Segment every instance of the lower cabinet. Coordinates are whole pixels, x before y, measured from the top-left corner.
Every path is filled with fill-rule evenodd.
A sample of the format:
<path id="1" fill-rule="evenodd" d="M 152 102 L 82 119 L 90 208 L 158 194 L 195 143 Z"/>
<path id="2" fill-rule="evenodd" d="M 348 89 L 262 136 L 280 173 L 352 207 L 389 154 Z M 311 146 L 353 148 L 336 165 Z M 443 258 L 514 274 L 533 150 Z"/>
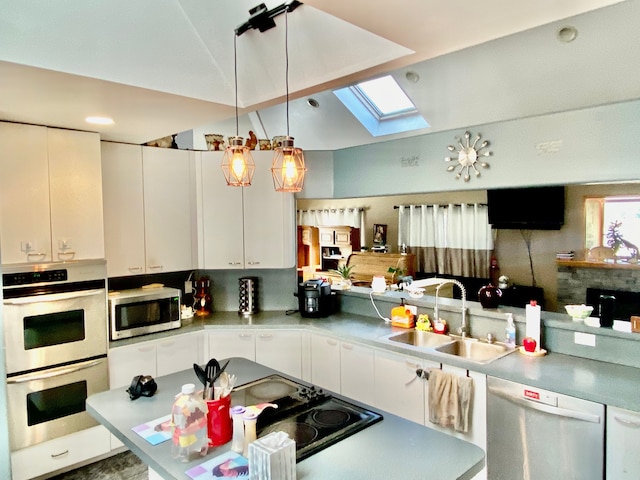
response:
<path id="1" fill-rule="evenodd" d="M 208 334 L 208 349 L 209 357 L 219 359 L 235 357 L 240 357 L 255 361 L 269 367 L 298 378 L 302 378 L 302 333 L 297 330 L 258 330 L 236 329 L 234 330 L 223 330 Z"/>
<path id="2" fill-rule="evenodd" d="M 200 331 L 186 334 L 170 336 L 166 338 L 110 349 L 108 354 L 109 360 L 109 377 L 111 389 L 129 386 L 134 376 L 139 375 L 150 375 L 155 377 L 177 372 L 192 367 L 193 363 L 202 363 L 202 359 L 199 353 L 203 350 L 202 345 L 203 340 Z"/>
<path id="3" fill-rule="evenodd" d="M 339 393 L 341 390 L 341 377 L 340 342 L 333 337 L 323 335 L 313 334 L 310 339 L 311 351 L 311 374 L 310 381 L 315 385 L 324 389 Z"/>
<path id="4" fill-rule="evenodd" d="M 440 364 L 414 357 L 381 350 L 375 350 L 375 383 L 374 406 L 404 418 L 421 424 L 425 423 L 425 391 L 424 381 L 416 376 L 416 369 L 421 368 L 440 368 Z"/>
<path id="5" fill-rule="evenodd" d="M 640 478 L 640 457 L 638 453 L 638 446 L 640 442 L 640 413 L 615 407 L 607 406 L 606 443 L 606 478 L 619 480 Z"/>
<path id="6" fill-rule="evenodd" d="M 94 427 L 19 450 L 11 453 L 12 480 L 26 480 L 63 469 L 109 453 L 111 449 L 110 434 L 107 429 L 99 425 Z"/>

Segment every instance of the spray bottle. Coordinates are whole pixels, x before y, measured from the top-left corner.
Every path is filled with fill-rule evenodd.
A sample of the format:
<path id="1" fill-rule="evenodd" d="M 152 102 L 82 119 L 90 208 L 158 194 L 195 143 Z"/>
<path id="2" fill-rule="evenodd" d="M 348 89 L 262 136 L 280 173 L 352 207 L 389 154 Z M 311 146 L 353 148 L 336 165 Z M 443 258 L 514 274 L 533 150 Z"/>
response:
<path id="1" fill-rule="evenodd" d="M 505 344 L 514 349 L 516 345 L 516 330 L 512 313 L 506 313 L 507 321 L 507 326 L 505 330 Z"/>

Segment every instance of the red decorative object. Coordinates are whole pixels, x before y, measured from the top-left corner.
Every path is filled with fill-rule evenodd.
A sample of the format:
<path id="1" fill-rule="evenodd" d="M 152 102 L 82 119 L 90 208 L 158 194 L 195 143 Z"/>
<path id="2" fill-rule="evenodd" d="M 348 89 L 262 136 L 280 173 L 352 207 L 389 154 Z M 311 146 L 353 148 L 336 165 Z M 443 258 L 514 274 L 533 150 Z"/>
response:
<path id="1" fill-rule="evenodd" d="M 483 308 L 498 308 L 500 300 L 502 296 L 502 291 L 491 283 L 487 285 L 482 287 L 478 292 L 478 299 L 481 304 Z"/>

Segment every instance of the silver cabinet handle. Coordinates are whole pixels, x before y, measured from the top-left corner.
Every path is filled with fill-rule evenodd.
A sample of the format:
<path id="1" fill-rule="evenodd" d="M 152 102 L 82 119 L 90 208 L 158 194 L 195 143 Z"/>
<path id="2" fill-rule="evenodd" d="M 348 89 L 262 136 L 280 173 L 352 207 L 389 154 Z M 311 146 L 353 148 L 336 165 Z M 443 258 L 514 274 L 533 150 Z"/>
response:
<path id="1" fill-rule="evenodd" d="M 251 265 L 258 265 L 261 263 L 258 261 L 249 261 L 248 264 Z"/>
<path id="2" fill-rule="evenodd" d="M 242 262 L 232 261 L 227 263 L 229 264 L 227 265 L 241 265 Z"/>
<path id="3" fill-rule="evenodd" d="M 513 395 L 495 387 L 489 387 L 488 391 L 497 396 L 520 406 L 557 416 L 576 419 L 593 423 L 600 423 L 601 419 L 599 415 L 553 406 L 524 399 Z"/>
<path id="4" fill-rule="evenodd" d="M 72 260 L 75 256 L 76 252 L 74 251 L 62 251 L 58 252 L 58 258 L 61 260 Z"/>
<path id="5" fill-rule="evenodd" d="M 636 428 L 640 428 L 640 422 L 628 419 L 623 418 L 616 415 L 615 414 L 614 419 L 618 422 L 631 427 Z"/>
<path id="6" fill-rule="evenodd" d="M 354 349 L 353 345 L 349 344 L 344 344 L 343 342 L 342 347 L 343 349 L 348 350 L 352 350 Z"/>
<path id="7" fill-rule="evenodd" d="M 151 270 L 161 270 L 163 269 L 163 265 L 152 265 L 148 268 Z"/>
<path id="8" fill-rule="evenodd" d="M 27 257 L 28 261 L 33 261 L 41 259 L 47 256 L 45 252 L 30 252 L 32 253 L 27 253 Z M 33 257 L 38 257 L 36 258 L 31 258 Z"/>
<path id="9" fill-rule="evenodd" d="M 69 453 L 69 450 L 66 450 L 62 452 L 57 454 L 50 454 L 51 458 L 56 459 L 54 458 L 59 458 L 65 456 Z"/>
<path id="10" fill-rule="evenodd" d="M 7 384 L 15 384 L 47 379 L 70 374 L 99 365 L 106 360 L 103 359 L 83 363 L 79 365 L 70 366 L 66 368 L 55 369 L 54 371 L 50 371 L 46 373 L 34 373 L 22 375 L 14 378 L 7 378 Z"/>
<path id="11" fill-rule="evenodd" d="M 23 297 L 12 299 L 6 299 L 2 302 L 6 305 L 23 305 L 47 302 L 61 301 L 65 300 L 74 299 L 82 297 L 86 297 L 100 294 L 101 295 L 105 294 L 105 289 L 93 289 L 91 290 L 87 290 L 76 292 L 69 292 L 45 295 L 36 298 L 32 297 Z"/>
<path id="12" fill-rule="evenodd" d="M 134 267 L 128 267 L 128 270 L 133 273 L 141 272 L 143 271 L 142 267 L 138 266 Z"/>

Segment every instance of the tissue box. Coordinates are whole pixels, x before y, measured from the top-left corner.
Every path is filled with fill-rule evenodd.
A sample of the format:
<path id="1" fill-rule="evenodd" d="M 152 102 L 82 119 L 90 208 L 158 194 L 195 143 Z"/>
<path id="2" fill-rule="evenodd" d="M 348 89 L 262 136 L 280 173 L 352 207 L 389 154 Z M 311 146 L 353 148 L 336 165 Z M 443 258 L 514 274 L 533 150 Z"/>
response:
<path id="1" fill-rule="evenodd" d="M 249 480 L 296 480 L 296 455 L 295 442 L 284 432 L 273 432 L 249 444 L 248 454 L 249 466 Z"/>

